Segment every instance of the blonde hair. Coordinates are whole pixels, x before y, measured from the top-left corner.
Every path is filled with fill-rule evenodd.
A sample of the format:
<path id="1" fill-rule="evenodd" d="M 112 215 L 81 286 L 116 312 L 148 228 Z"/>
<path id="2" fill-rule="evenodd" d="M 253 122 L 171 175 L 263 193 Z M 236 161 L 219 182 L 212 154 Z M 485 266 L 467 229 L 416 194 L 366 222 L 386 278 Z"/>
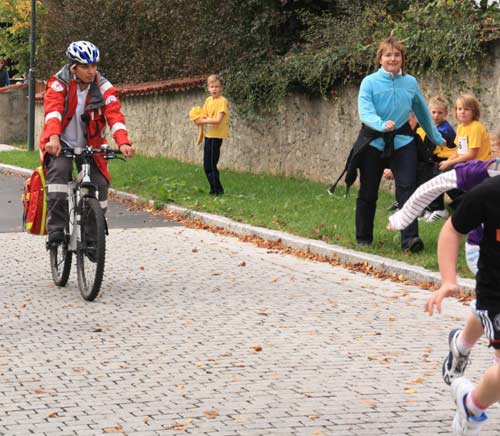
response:
<path id="1" fill-rule="evenodd" d="M 213 75 L 209 75 L 207 79 L 207 85 L 209 85 L 214 82 L 218 81 L 222 86 L 223 84 L 223 82 L 221 76 L 217 74 L 211 74 Z"/>
<path id="2" fill-rule="evenodd" d="M 448 112 L 448 103 L 443 97 L 439 96 L 433 96 L 429 101 L 429 107 L 433 107 L 432 106 L 440 108 Z"/>
<path id="3" fill-rule="evenodd" d="M 473 115 L 473 120 L 479 121 L 480 117 L 480 106 L 479 102 L 475 96 L 471 94 L 461 94 L 457 99 L 455 105 L 455 117 L 456 115 L 456 109 L 458 104 L 461 103 L 463 107 L 471 110 Z"/>
<path id="4" fill-rule="evenodd" d="M 402 62 L 401 69 L 403 69 L 405 62 L 406 52 L 406 48 L 398 39 L 393 36 L 391 36 L 381 41 L 378 47 L 375 59 L 375 62 L 377 66 L 379 65 L 384 51 L 391 48 L 400 51 L 402 56 Z"/>

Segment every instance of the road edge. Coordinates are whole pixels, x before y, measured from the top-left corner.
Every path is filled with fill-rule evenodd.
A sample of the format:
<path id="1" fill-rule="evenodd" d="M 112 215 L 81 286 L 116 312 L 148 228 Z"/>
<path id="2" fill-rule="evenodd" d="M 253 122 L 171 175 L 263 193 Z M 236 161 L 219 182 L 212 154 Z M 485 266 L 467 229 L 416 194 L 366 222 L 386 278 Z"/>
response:
<path id="1" fill-rule="evenodd" d="M 396 274 L 414 282 L 429 283 L 439 286 L 440 282 L 440 277 L 439 273 L 418 266 L 372 254 L 357 251 L 319 241 L 293 235 L 279 231 L 241 223 L 222 216 L 193 210 L 172 204 L 163 205 L 164 210 L 172 212 L 186 218 L 201 221 L 209 225 L 222 228 L 241 236 L 254 236 L 265 240 L 278 241 L 286 247 L 337 260 L 341 262 L 355 264 L 367 264 L 371 266 L 377 271 L 384 274 Z M 153 207 L 156 203 L 152 200 L 148 200 L 136 195 L 110 188 L 110 193 L 120 199 L 127 200 L 139 205 L 147 205 Z M 23 176 L 29 176 L 33 170 L 0 163 L 0 173 L 11 173 Z M 458 285 L 466 294 L 473 295 L 475 288 L 475 279 L 458 278 Z"/>

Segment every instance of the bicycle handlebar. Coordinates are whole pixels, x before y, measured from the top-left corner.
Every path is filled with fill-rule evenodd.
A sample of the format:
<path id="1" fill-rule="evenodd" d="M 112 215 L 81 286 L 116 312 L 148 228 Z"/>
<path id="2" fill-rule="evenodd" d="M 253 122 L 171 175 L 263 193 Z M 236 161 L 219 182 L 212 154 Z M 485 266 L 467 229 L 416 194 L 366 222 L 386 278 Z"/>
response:
<path id="1" fill-rule="evenodd" d="M 103 153 L 104 159 L 114 159 L 116 158 L 124 160 L 124 159 L 118 156 L 123 154 L 119 149 L 99 148 L 92 147 L 87 145 L 82 148 L 75 149 L 71 147 L 67 144 L 61 140 L 61 155 L 65 157 L 72 158 L 76 156 L 91 156 L 95 153 Z"/>

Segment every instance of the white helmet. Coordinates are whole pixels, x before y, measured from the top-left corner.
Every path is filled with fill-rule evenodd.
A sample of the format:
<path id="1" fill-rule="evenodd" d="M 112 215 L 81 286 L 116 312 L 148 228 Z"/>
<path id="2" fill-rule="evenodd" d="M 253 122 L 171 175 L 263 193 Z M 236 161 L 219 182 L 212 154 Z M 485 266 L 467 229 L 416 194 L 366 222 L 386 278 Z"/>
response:
<path id="1" fill-rule="evenodd" d="M 86 41 L 77 41 L 71 43 L 67 49 L 66 56 L 70 59 L 72 63 L 87 64 L 91 64 L 99 62 L 100 58 L 99 53 L 99 49 L 95 45 L 90 42 Z"/>

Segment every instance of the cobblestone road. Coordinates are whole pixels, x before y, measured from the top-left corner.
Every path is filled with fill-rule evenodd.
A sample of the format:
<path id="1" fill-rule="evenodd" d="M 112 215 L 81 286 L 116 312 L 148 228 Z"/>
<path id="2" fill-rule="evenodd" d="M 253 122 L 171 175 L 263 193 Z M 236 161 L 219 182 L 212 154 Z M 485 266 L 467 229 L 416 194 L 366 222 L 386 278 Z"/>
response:
<path id="1" fill-rule="evenodd" d="M 96 435 L 121 434 L 132 436 L 173 435 L 261 436 L 425 435 L 448 434 L 454 411 L 447 387 L 442 383 L 440 373 L 449 329 L 461 324 L 468 310 L 456 300 L 445 303 L 445 315 L 429 318 L 421 310 L 427 291 L 276 253 L 208 232 L 176 227 L 143 229 L 112 230 L 108 242 L 108 255 L 103 292 L 93 304 L 83 301 L 78 292 L 74 271 L 67 288 L 60 289 L 51 284 L 47 257 L 42 239 L 21 233 L 0 233 L 1 254 L 0 301 L 0 435 Z M 491 362 L 491 355 L 482 341 L 475 351 L 468 373 L 473 379 Z M 483 435 L 494 435 L 499 427 L 498 410 L 492 410 Z"/>

